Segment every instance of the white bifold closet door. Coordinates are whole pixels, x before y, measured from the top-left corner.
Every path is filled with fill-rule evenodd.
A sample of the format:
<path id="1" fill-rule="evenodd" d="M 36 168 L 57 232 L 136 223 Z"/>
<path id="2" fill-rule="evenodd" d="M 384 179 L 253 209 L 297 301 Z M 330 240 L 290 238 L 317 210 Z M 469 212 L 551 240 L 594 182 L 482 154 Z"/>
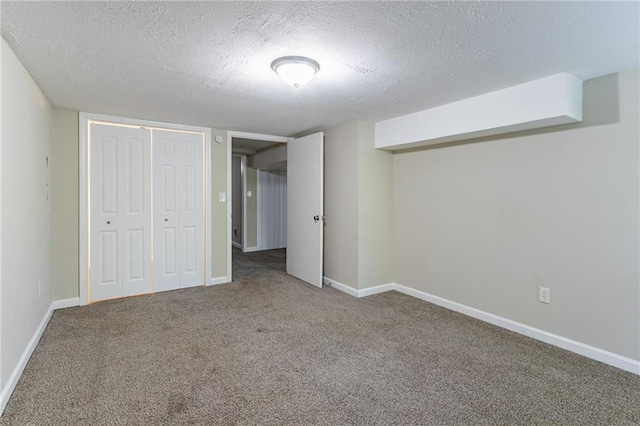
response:
<path id="1" fill-rule="evenodd" d="M 151 271 L 151 131 L 146 129 L 90 123 L 90 286 L 89 301 L 95 301 L 152 292 Z"/>
<path id="2" fill-rule="evenodd" d="M 202 134 L 159 130 L 153 129 L 154 216 L 153 222 L 154 274 L 154 291 L 157 292 L 200 285 L 204 285 L 205 274 L 204 267 L 204 196 L 203 163 L 204 140 Z"/>

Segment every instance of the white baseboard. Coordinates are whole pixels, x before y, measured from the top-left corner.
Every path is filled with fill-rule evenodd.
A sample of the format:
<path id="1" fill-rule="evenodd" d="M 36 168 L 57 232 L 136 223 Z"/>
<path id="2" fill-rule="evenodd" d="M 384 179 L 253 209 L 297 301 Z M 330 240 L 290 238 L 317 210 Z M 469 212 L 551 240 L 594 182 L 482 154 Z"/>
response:
<path id="1" fill-rule="evenodd" d="M 232 282 L 231 277 L 225 276 L 223 277 L 216 277 L 209 279 L 206 285 L 207 286 L 211 286 L 216 285 L 229 283 Z"/>
<path id="2" fill-rule="evenodd" d="M 242 251 L 247 252 L 252 252 L 259 251 L 259 248 L 256 246 L 252 247 L 247 247 Z"/>
<path id="3" fill-rule="evenodd" d="M 80 298 L 78 297 L 74 297 L 76 298 L 72 298 L 54 301 L 53 304 L 53 309 L 55 310 L 67 308 L 80 306 Z"/>
<path id="4" fill-rule="evenodd" d="M 335 288 L 350 295 L 351 296 L 359 298 L 369 296 L 375 294 L 393 290 L 394 283 L 391 283 L 367 288 L 359 290 L 347 285 L 334 280 L 325 276 L 323 279 L 323 283 L 329 283 L 331 287 Z"/>
<path id="5" fill-rule="evenodd" d="M 474 308 L 396 283 L 391 283 L 359 290 L 323 276 L 323 282 L 328 282 L 331 286 L 352 296 L 358 298 L 393 290 L 463 314 L 497 326 L 535 339 L 603 363 L 640 375 L 640 361 L 626 357 L 561 336 Z"/>
<path id="6" fill-rule="evenodd" d="M 241 250 L 242 250 L 242 246 L 241 244 L 234 241 L 232 241 L 232 246 L 233 246 Z"/>
<path id="7" fill-rule="evenodd" d="M 0 416 L 4 411 L 6 406 L 24 370 L 43 333 L 46 328 L 54 310 L 54 305 L 53 302 L 45 314 L 34 334 L 28 343 L 23 353 L 9 378 L 0 395 Z"/>
<path id="8" fill-rule="evenodd" d="M 408 287 L 394 283 L 393 289 L 400 292 L 486 322 L 532 338 L 615 367 L 640 375 L 640 361 L 629 358 L 542 330 L 483 311 Z"/>
<path id="9" fill-rule="evenodd" d="M 358 293 L 358 297 L 365 297 L 376 294 L 393 290 L 395 284 L 393 283 L 387 283 L 389 284 L 385 284 L 367 288 L 361 289 L 360 289 Z"/>
<path id="10" fill-rule="evenodd" d="M 327 283 L 332 287 L 345 293 L 353 297 L 359 297 L 357 289 L 331 279 L 327 277 L 323 277 L 323 284 L 327 284 Z"/>

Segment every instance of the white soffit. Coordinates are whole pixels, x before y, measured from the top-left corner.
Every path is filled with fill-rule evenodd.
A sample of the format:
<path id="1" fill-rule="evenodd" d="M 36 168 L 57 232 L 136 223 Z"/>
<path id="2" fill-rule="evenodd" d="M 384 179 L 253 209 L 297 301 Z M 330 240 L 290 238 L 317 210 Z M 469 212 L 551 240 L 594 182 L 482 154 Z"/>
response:
<path id="1" fill-rule="evenodd" d="M 395 150 L 438 144 L 474 138 L 577 122 L 582 121 L 582 81 L 569 73 L 561 73 L 549 77 L 426 110 L 376 123 L 375 148 Z"/>

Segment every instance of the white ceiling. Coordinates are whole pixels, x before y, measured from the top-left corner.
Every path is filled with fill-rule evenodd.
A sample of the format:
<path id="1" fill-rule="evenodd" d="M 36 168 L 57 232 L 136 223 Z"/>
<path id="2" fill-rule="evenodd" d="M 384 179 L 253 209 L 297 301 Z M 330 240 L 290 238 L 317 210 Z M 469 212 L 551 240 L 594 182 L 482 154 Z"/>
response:
<path id="1" fill-rule="evenodd" d="M 322 129 L 356 119 L 376 121 L 414 112 L 565 71 L 585 79 L 639 66 L 639 2 L 84 2 L 1 2 L 2 34 L 55 107 L 122 116 L 286 136 Z M 270 68 L 271 60 L 284 55 L 306 55 L 321 63 L 321 70 L 310 84 L 298 89 L 283 84 Z"/>

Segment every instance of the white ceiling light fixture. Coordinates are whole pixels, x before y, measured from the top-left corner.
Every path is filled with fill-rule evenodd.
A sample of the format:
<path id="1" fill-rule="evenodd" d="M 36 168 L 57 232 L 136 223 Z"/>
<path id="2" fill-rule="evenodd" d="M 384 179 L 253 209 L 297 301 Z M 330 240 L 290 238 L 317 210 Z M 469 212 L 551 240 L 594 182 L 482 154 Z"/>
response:
<path id="1" fill-rule="evenodd" d="M 284 82 L 297 88 L 298 87 L 307 84 L 320 69 L 320 65 L 315 61 L 309 58 L 300 56 L 289 56 L 276 59 L 272 62 L 271 67 L 275 73 L 279 75 Z"/>

